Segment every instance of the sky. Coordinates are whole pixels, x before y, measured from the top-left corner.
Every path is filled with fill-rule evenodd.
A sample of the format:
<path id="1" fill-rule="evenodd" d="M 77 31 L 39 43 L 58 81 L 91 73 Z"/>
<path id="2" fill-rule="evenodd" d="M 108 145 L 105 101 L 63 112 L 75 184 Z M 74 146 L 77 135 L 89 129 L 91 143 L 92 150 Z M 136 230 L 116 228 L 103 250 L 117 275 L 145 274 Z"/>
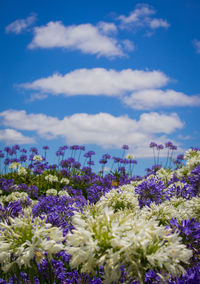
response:
<path id="1" fill-rule="evenodd" d="M 148 149 L 151 141 L 161 144 L 170 141 L 177 145 L 180 153 L 192 146 L 199 147 L 200 129 L 199 125 L 200 115 L 200 0 L 156 0 L 144 1 L 122 0 L 19 0 L 0 0 L 0 40 L 1 44 L 0 63 L 0 92 L 1 96 L 0 113 L 0 142 L 2 150 L 6 145 L 19 144 L 26 148 L 48 145 L 51 152 L 49 159 L 61 145 L 85 145 L 87 150 L 94 150 L 99 158 L 104 152 L 119 156 L 125 143 L 130 146 L 127 153 L 133 154 L 138 162 L 136 173 L 141 174 L 144 169 L 152 164 L 152 149 Z M 162 156 L 167 155 L 164 150 Z"/>

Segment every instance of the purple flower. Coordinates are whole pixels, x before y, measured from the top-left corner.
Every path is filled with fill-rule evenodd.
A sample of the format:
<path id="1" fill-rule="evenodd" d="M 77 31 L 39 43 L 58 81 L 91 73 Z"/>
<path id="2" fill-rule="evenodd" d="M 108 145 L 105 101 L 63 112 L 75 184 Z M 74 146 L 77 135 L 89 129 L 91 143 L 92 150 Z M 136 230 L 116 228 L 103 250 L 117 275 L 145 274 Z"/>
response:
<path id="1" fill-rule="evenodd" d="M 68 147 L 69 146 L 65 145 L 60 147 L 59 148 L 60 151 L 64 151 L 68 149 Z"/>
<path id="2" fill-rule="evenodd" d="M 15 150 L 20 150 L 20 146 L 19 145 L 15 145 L 11 148 Z"/>
<path id="3" fill-rule="evenodd" d="M 112 157 L 107 153 L 103 155 L 102 158 L 105 159 L 110 159 Z"/>
<path id="4" fill-rule="evenodd" d="M 4 158 L 4 153 L 0 152 L 0 158 Z"/>
<path id="5" fill-rule="evenodd" d="M 165 147 L 167 148 L 171 148 L 173 145 L 174 144 L 170 141 L 169 141 L 165 143 Z"/>
<path id="6" fill-rule="evenodd" d="M 174 145 L 169 148 L 172 150 L 177 150 L 177 146 Z"/>
<path id="7" fill-rule="evenodd" d="M 124 144 L 122 147 L 122 149 L 127 150 L 129 149 L 129 146 Z"/>
<path id="8" fill-rule="evenodd" d="M 70 145 L 70 150 L 79 150 L 80 148 L 80 146 L 78 145 L 72 145 L 71 147 Z"/>
<path id="9" fill-rule="evenodd" d="M 179 161 L 184 160 L 184 155 L 183 154 L 179 154 L 177 157 L 177 160 L 181 160 Z"/>
<path id="10" fill-rule="evenodd" d="M 149 146 L 151 148 L 157 147 L 157 144 L 155 142 L 151 142 Z"/>
<path id="11" fill-rule="evenodd" d="M 93 151 L 89 151 L 83 155 L 85 156 L 83 157 L 89 158 L 93 155 L 95 155 L 95 152 Z"/>
<path id="12" fill-rule="evenodd" d="M 113 159 L 115 163 L 119 163 L 121 160 L 121 158 L 117 157 L 112 157 L 112 159 Z"/>
<path id="13" fill-rule="evenodd" d="M 160 145 L 157 145 L 157 149 L 160 150 L 164 149 L 164 147 L 161 143 Z"/>
<path id="14" fill-rule="evenodd" d="M 72 166 L 73 168 L 80 169 L 81 165 L 81 163 L 76 161 L 72 164 Z"/>
<path id="15" fill-rule="evenodd" d="M 33 185 L 30 185 L 27 190 L 29 195 L 30 195 L 31 198 L 35 198 L 38 197 L 38 190 L 37 186 Z"/>
<path id="16" fill-rule="evenodd" d="M 5 147 L 4 150 L 5 152 L 10 153 L 8 152 L 12 149 L 9 147 Z"/>
<path id="17" fill-rule="evenodd" d="M 30 153 L 31 152 L 37 155 L 38 153 L 38 149 L 35 147 L 31 147 L 30 149 Z"/>
<path id="18" fill-rule="evenodd" d="M 27 158 L 27 155 L 23 154 L 24 155 L 21 155 L 19 159 L 20 159 L 21 162 L 26 162 Z"/>
<path id="19" fill-rule="evenodd" d="M 20 150 L 20 152 L 25 153 L 27 153 L 27 150 L 23 148 Z"/>
<path id="20" fill-rule="evenodd" d="M 48 150 L 50 148 L 47 146 L 43 146 L 42 149 L 44 150 Z"/>
<path id="21" fill-rule="evenodd" d="M 161 202 L 167 198 L 165 195 L 166 188 L 165 184 L 161 181 L 157 182 L 159 181 L 152 179 L 148 180 L 145 180 L 135 188 L 135 191 L 137 195 L 138 193 L 139 204 L 141 208 L 145 206 L 150 206 L 151 202 L 155 202 L 157 204 L 161 203 Z"/>
<path id="22" fill-rule="evenodd" d="M 91 166 L 92 165 L 94 165 L 94 161 L 90 160 L 86 163 Z"/>
<path id="23" fill-rule="evenodd" d="M 106 164 L 108 161 L 105 159 L 100 159 L 99 162 L 101 164 Z"/>
<path id="24" fill-rule="evenodd" d="M 6 158 L 4 161 L 5 166 L 6 165 L 9 165 L 11 161 L 9 158 Z"/>
<path id="25" fill-rule="evenodd" d="M 58 150 L 57 152 L 56 150 L 56 156 L 64 156 L 64 152 L 62 150 Z"/>

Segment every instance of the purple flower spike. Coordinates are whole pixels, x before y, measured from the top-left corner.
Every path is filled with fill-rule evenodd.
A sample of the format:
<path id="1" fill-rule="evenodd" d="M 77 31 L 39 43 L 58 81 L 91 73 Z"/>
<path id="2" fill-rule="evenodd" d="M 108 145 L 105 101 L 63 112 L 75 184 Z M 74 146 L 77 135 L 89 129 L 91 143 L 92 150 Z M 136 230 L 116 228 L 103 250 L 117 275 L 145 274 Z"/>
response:
<path id="1" fill-rule="evenodd" d="M 129 149 L 129 146 L 128 145 L 124 145 L 123 144 L 122 149 L 127 150 Z"/>
<path id="2" fill-rule="evenodd" d="M 149 146 L 151 148 L 157 147 L 157 144 L 155 142 L 151 142 Z"/>

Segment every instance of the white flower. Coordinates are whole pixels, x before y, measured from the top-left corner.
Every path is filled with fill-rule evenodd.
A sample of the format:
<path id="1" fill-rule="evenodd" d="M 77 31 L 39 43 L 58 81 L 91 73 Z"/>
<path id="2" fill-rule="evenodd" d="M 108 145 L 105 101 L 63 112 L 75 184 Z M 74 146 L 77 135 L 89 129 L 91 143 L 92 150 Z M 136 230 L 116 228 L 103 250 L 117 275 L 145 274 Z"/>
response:
<path id="1" fill-rule="evenodd" d="M 33 160 L 36 161 L 43 161 L 43 158 L 39 155 L 34 155 Z"/>
<path id="2" fill-rule="evenodd" d="M 57 190 L 52 188 L 53 189 L 49 189 L 46 191 L 46 195 L 50 195 L 55 196 L 57 195 Z"/>
<path id="3" fill-rule="evenodd" d="M 46 175 L 45 177 L 45 181 L 46 180 L 50 182 L 57 182 L 58 181 L 58 177 L 54 175 L 48 174 L 50 175 Z"/>
<path id="4" fill-rule="evenodd" d="M 172 179 L 173 175 L 173 171 L 169 169 L 166 169 L 162 168 L 160 169 L 156 172 L 156 176 L 160 179 L 166 184 L 164 185 L 168 185 L 168 182 Z"/>
<path id="5" fill-rule="evenodd" d="M 15 191 L 17 192 L 13 192 L 7 196 L 3 196 L 2 199 L 3 197 L 3 201 L 9 202 L 13 202 L 18 200 L 21 199 L 26 198 L 24 199 L 28 198 L 28 194 L 25 192 L 19 192 Z"/>
<path id="6" fill-rule="evenodd" d="M 26 175 L 27 173 L 27 171 L 25 167 L 20 166 L 18 169 L 18 174 L 21 175 Z"/>
<path id="7" fill-rule="evenodd" d="M 40 217 L 33 218 L 31 210 L 26 209 L 28 210 L 24 210 L 24 214 L 25 215 L 13 218 L 9 217 L 9 223 L 1 222 L 0 225 L 0 263 L 3 271 L 8 272 L 12 268 L 13 264 L 17 264 L 19 268 L 23 266 L 26 267 L 31 267 L 30 262 L 35 256 L 36 262 L 41 262 L 45 257 L 46 252 L 51 259 L 53 253 L 54 254 L 65 249 L 63 242 L 65 239 L 61 229 L 46 223 L 47 216 L 42 216 L 45 218 L 41 219 Z M 11 254 L 12 256 L 13 262 L 10 262 L 11 258 Z"/>
<path id="8" fill-rule="evenodd" d="M 70 196 L 67 191 L 63 190 L 62 190 L 58 192 L 58 195 L 61 196 L 65 196 L 70 197 Z"/>
<path id="9" fill-rule="evenodd" d="M 116 212 L 120 210 L 130 210 L 133 212 L 139 209 L 139 205 L 137 196 L 134 189 L 133 185 L 129 184 L 128 185 L 124 185 L 118 188 L 115 188 L 110 191 L 100 198 L 100 199 L 96 204 L 95 206 L 103 209 L 106 206 L 110 207 Z"/>
<path id="10" fill-rule="evenodd" d="M 76 212 L 72 219 L 73 231 L 67 235 L 67 251 L 72 257 L 70 262 L 70 266 L 77 269 L 81 266 L 81 272 L 89 272 L 93 273 L 98 265 L 103 265 L 105 274 L 105 283 L 119 282 L 120 276 L 120 267 L 122 263 L 128 268 L 126 272 L 128 277 L 132 277 L 137 280 L 141 277 L 140 272 L 144 275 L 147 270 L 151 269 L 158 268 L 164 273 L 178 274 L 183 271 L 182 262 L 187 263 L 192 255 L 192 252 L 186 248 L 186 246 L 180 243 L 181 239 L 177 234 L 171 234 L 171 231 L 160 225 L 159 222 L 152 219 L 147 220 L 140 215 L 134 214 L 127 211 L 119 211 L 115 213 L 111 208 L 106 207 L 96 210 L 95 205 L 91 206 L 91 216 L 89 213 L 89 206 L 86 207 L 83 213 Z"/>
<path id="11" fill-rule="evenodd" d="M 60 183 L 65 183 L 66 185 L 69 184 L 69 179 L 65 178 L 62 178 L 60 181 Z"/>
<path id="12" fill-rule="evenodd" d="M 131 160 L 135 159 L 135 156 L 134 155 L 129 153 L 129 154 L 126 155 L 126 159 Z"/>
<path id="13" fill-rule="evenodd" d="M 14 169 L 15 171 L 19 166 L 20 168 L 21 164 L 17 162 L 12 162 L 9 166 L 10 169 Z"/>

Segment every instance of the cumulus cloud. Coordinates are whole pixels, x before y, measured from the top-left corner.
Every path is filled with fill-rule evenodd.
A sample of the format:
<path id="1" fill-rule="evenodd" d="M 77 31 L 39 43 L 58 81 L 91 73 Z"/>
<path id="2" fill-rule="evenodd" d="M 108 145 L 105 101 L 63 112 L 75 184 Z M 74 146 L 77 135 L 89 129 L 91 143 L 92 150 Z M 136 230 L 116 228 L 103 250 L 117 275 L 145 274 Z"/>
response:
<path id="1" fill-rule="evenodd" d="M 196 39 L 194 41 L 193 39 L 193 44 L 195 48 L 197 53 L 200 53 L 200 41 Z"/>
<path id="2" fill-rule="evenodd" d="M 55 95 L 64 94 L 65 96 L 82 95 L 95 95 L 118 96 L 137 90 L 149 88 L 158 88 L 165 85 L 170 79 L 163 73 L 159 71 L 145 71 L 139 70 L 125 69 L 120 71 L 116 71 L 112 69 L 108 70 L 103 68 L 94 68 L 92 69 L 78 69 L 64 75 L 58 74 L 54 74 L 46 78 L 43 78 L 36 80 L 31 83 L 26 83 L 19 85 L 28 90 L 32 90 L 39 91 L 45 93 L 49 93 Z"/>
<path id="3" fill-rule="evenodd" d="M 74 114 L 70 116 L 66 116 L 62 119 L 58 119 L 57 117 L 49 116 L 42 114 L 28 114 L 24 111 L 7 110 L 0 113 L 2 126 L 11 127 L 20 130 L 36 131 L 39 136 L 48 139 L 54 139 L 58 137 L 62 137 L 70 144 L 95 144 L 107 148 L 120 148 L 124 143 L 134 147 L 136 152 L 142 145 L 147 148 L 150 141 L 158 141 L 163 135 L 172 133 L 178 129 L 182 128 L 183 124 L 177 114 L 172 114 L 168 115 L 155 113 L 143 113 L 138 120 L 130 118 L 126 115 L 120 116 L 117 117 L 107 113 L 100 113 L 93 115 L 82 113 Z"/>
<path id="4" fill-rule="evenodd" d="M 173 113 L 169 115 L 156 113 L 157 112 L 153 112 L 151 113 L 143 113 L 140 117 L 139 125 L 140 129 L 146 133 L 164 133 L 168 134 L 173 133 L 175 129 L 181 129 L 184 125 L 176 113 Z"/>
<path id="5" fill-rule="evenodd" d="M 71 50 L 79 50 L 84 53 L 93 54 L 100 56 L 112 57 L 119 56 L 124 56 L 122 48 L 115 38 L 107 36 L 106 33 L 110 32 L 111 30 L 115 30 L 115 25 L 103 22 L 96 26 L 89 24 L 83 24 L 77 25 L 65 26 L 59 21 L 55 22 L 51 21 L 47 25 L 34 28 L 34 37 L 32 41 L 28 47 L 32 49 L 35 48 L 63 48 Z"/>
<path id="6" fill-rule="evenodd" d="M 98 23 L 97 26 L 100 32 L 107 34 L 113 33 L 117 33 L 117 27 L 114 23 L 106 22 L 101 21 L 101 22 Z"/>
<path id="7" fill-rule="evenodd" d="M 33 14 L 29 16 L 25 19 L 19 19 L 13 22 L 7 26 L 6 27 L 5 29 L 6 33 L 12 33 L 19 34 L 26 30 L 35 23 L 36 19 L 37 19 L 36 14 Z"/>
<path id="8" fill-rule="evenodd" d="M 7 128 L 9 129 L 6 129 L 0 130 L 0 141 L 1 141 L 9 145 L 16 144 L 31 144 L 35 143 L 35 139 L 30 137 L 25 136 L 21 133 L 13 129 Z"/>
<path id="9" fill-rule="evenodd" d="M 155 29 L 162 27 L 164 28 L 168 28 L 170 26 L 168 22 L 166 20 L 160 19 L 151 19 L 150 18 L 149 23 L 150 28 Z"/>
<path id="10" fill-rule="evenodd" d="M 132 26 L 137 27 L 147 27 L 154 30 L 158 28 L 167 28 L 171 25 L 165 19 L 152 17 L 156 12 L 154 8 L 147 4 L 138 4 L 134 10 L 127 16 L 123 15 L 121 15 L 117 18 L 121 21 L 121 28 L 124 28 Z"/>
<path id="11" fill-rule="evenodd" d="M 181 92 L 177 92 L 173 90 L 167 90 L 165 91 L 157 89 L 148 89 L 144 90 L 141 90 L 137 92 L 132 93 L 130 96 L 126 96 L 123 100 L 124 103 L 130 107 L 134 109 L 144 110 L 148 110 L 163 107 L 174 107 L 195 106 L 200 106 L 200 96 L 188 96 Z"/>

